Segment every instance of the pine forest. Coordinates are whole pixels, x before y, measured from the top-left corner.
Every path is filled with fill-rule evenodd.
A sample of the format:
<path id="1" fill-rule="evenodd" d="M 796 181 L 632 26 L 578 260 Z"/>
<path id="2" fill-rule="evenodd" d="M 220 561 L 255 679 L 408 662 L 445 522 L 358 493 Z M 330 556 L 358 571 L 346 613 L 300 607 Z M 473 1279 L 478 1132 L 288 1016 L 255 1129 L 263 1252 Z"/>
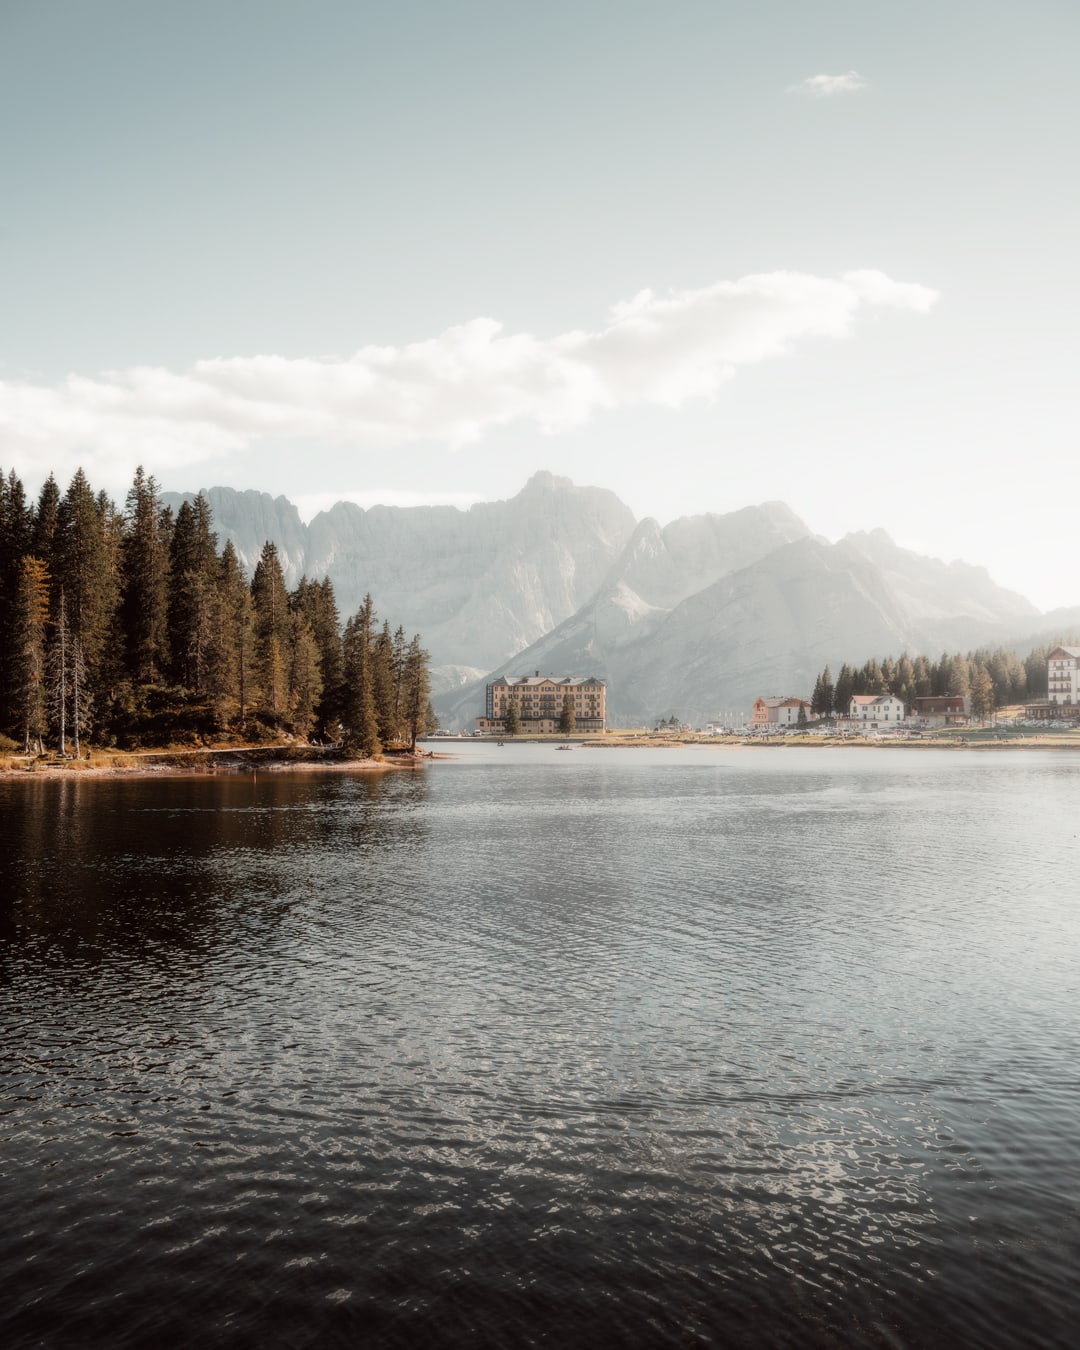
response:
<path id="1" fill-rule="evenodd" d="M 79 757 L 91 745 L 131 750 L 143 747 L 195 747 L 215 743 L 292 741 L 339 746 L 352 757 L 374 757 L 391 748 L 411 748 L 430 722 L 428 659 L 419 639 L 377 617 L 370 595 L 342 626 L 330 580 L 302 580 L 289 592 L 275 545 L 268 541 L 249 580 L 231 543 L 219 550 L 209 507 L 201 494 L 175 511 L 162 506 L 158 484 L 139 468 L 121 511 L 105 493 L 95 493 L 81 468 L 63 493 L 51 474 L 33 503 L 13 471 L 0 478 L 0 723 L 5 749 Z"/>

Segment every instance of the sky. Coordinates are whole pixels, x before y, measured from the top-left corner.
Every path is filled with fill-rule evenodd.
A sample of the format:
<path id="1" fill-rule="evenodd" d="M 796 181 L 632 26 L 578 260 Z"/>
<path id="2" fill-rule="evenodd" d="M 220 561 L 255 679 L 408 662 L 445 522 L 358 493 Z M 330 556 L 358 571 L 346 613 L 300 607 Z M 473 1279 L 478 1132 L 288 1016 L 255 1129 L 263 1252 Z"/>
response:
<path id="1" fill-rule="evenodd" d="M 1074 537 L 1080 494 L 1080 174 L 1079 6 L 1072 0 L 664 0 L 424 0 L 93 0 L 0 0 L 0 461 L 34 493 L 51 470 L 63 487 L 77 467 L 121 502 L 139 463 L 166 489 L 257 488 L 295 500 L 306 516 L 334 501 L 464 504 L 513 496 L 538 468 L 613 490 L 639 515 L 662 520 L 782 499 L 826 538 L 880 526 L 908 548 L 979 564 L 1043 608 L 1080 604 Z"/>

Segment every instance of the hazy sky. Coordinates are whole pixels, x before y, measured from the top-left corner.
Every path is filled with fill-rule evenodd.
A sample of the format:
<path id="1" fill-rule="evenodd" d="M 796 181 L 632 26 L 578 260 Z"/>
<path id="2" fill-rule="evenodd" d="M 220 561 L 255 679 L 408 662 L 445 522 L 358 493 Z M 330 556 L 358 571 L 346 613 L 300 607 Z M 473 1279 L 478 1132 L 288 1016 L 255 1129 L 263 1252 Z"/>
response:
<path id="1" fill-rule="evenodd" d="M 1043 606 L 1080 603 L 1075 537 L 1080 501 L 1080 248 L 1079 6 L 1075 0 L 654 0 L 340 2 L 322 0 L 0 0 L 0 461 L 35 491 L 50 468 L 64 486 L 75 466 L 121 499 L 140 461 L 170 490 L 225 484 L 287 494 L 308 512 L 333 499 L 466 502 L 513 495 L 537 467 L 614 489 L 639 515 L 674 516 L 782 498 L 827 537 L 880 525 L 910 547 L 978 563 Z"/>

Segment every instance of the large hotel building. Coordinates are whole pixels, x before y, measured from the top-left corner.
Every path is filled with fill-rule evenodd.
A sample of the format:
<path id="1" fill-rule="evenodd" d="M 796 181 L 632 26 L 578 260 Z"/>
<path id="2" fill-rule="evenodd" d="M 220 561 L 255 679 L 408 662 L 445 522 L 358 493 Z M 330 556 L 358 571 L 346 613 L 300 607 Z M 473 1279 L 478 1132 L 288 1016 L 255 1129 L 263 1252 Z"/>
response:
<path id="1" fill-rule="evenodd" d="M 569 694 L 573 702 L 576 730 L 584 732 L 604 732 L 606 723 L 606 681 L 592 677 L 564 677 L 542 676 L 538 673 L 533 676 L 502 677 L 487 685 L 485 715 L 476 719 L 476 730 L 483 732 L 502 732 L 505 728 L 505 718 L 512 702 L 518 706 L 521 733 L 552 734 L 557 732 L 565 698 Z"/>
<path id="2" fill-rule="evenodd" d="M 1050 651 L 1047 658 L 1048 678 L 1048 694 L 1045 702 L 1041 700 L 1027 704 L 1026 715 L 1032 718 L 1056 720 L 1077 718 L 1080 714 L 1080 646 L 1059 646 Z"/>

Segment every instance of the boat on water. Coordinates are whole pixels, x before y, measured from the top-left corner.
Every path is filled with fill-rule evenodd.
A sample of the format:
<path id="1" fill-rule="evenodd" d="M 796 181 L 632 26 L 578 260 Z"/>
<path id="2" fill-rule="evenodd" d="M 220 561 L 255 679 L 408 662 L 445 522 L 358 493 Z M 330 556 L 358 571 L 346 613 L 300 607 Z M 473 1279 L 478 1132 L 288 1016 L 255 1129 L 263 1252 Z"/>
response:
<path id="1" fill-rule="evenodd" d="M 573 746 L 570 744 L 561 744 L 556 747 L 557 750 L 562 751 L 568 751 L 573 749 Z"/>

